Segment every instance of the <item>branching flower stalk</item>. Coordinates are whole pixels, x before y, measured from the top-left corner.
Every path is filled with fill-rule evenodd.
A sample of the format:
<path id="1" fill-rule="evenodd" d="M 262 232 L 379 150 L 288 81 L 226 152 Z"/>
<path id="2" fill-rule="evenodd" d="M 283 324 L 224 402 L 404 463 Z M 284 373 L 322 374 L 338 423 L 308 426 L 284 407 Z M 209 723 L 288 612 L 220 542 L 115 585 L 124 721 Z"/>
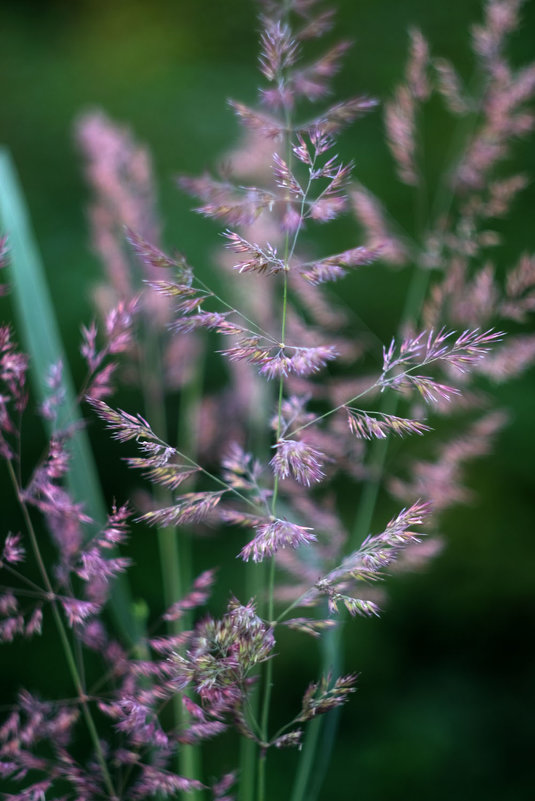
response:
<path id="1" fill-rule="evenodd" d="M 110 798 L 116 798 L 117 794 L 111 779 L 93 718 L 87 702 L 87 698 L 63 621 L 57 607 L 54 590 L 49 578 L 39 547 L 37 539 L 27 507 L 21 496 L 21 491 L 11 461 L 7 462 L 8 471 L 14 490 L 19 500 L 21 510 L 32 547 L 41 575 L 45 590 L 45 596 L 49 602 L 61 642 L 65 657 L 90 736 L 94 746 L 96 755 L 105 785 Z"/>
<path id="2" fill-rule="evenodd" d="M 462 475 L 464 464 L 488 452 L 505 419 L 501 411 L 481 411 L 480 377 L 496 382 L 520 373 L 535 361 L 535 337 L 503 335 L 507 322 L 523 323 L 535 309 L 535 258 L 524 254 L 502 286 L 486 251 L 498 243 L 489 225 L 506 212 L 527 181 L 521 176 L 495 177 L 494 170 L 507 156 L 510 141 L 534 128 L 535 66 L 514 71 L 504 58 L 505 39 L 518 23 L 519 0 L 488 0 L 483 23 L 473 30 L 474 51 L 484 75 L 483 98 L 472 98 L 448 61 L 434 59 L 422 33 L 413 28 L 405 79 L 386 110 L 387 137 L 400 180 L 424 198 L 416 128 L 428 98 L 438 91 L 454 116 L 474 115 L 458 160 L 444 180 L 450 194 L 440 214 L 426 221 L 421 200 L 413 239 L 399 234 L 375 196 L 351 180 L 352 165 L 332 153 L 338 131 L 378 105 L 363 95 L 333 104 L 310 116 L 302 111 L 307 102 L 324 102 L 349 42 L 336 43 L 311 63 L 306 62 L 307 40 L 325 37 L 334 15 L 317 0 L 262 0 L 260 69 L 266 82 L 257 108 L 234 100 L 230 104 L 245 128 L 245 141 L 235 159 L 238 172 L 180 178 L 181 187 L 199 199 L 198 212 L 222 222 L 227 279 L 249 288 L 238 301 L 230 288 L 214 292 L 181 255 L 169 256 L 161 247 L 147 153 L 98 114 L 87 119 L 80 131 L 98 201 L 93 213 L 95 246 L 108 268 L 107 296 L 101 299 L 103 346 L 95 323 L 83 329 L 82 351 L 90 376 L 83 389 L 95 414 L 121 443 L 135 443 L 137 454 L 126 459 L 155 488 L 150 500 L 142 500 L 134 513 L 139 527 L 156 528 L 160 536 L 165 611 L 154 620 L 136 658 L 109 632 L 102 615 L 113 578 L 127 569 L 130 560 L 113 549 L 125 545 L 129 507 L 115 505 L 103 530 L 87 538 L 85 529 L 94 524 L 65 489 L 71 431 L 56 431 L 26 483 L 21 450 L 27 359 L 15 349 L 10 329 L 0 328 L 0 452 L 7 464 L 44 590 L 27 569 L 23 535 L 9 532 L 0 540 L 0 640 L 39 634 L 51 608 L 78 697 L 68 702 L 42 702 L 22 691 L 0 731 L 0 771 L 18 801 L 62 794 L 66 801 L 139 801 L 167 795 L 229 801 L 235 781 L 240 801 L 268 801 L 267 760 L 280 748 L 300 748 L 291 801 L 314 801 L 336 726 L 321 734 L 321 717 L 341 708 L 355 691 L 356 673 L 342 674 L 341 617 L 377 618 L 384 600 L 383 581 L 395 564 L 400 570 L 430 558 L 441 547 L 436 535 L 443 510 L 468 498 Z M 369 329 L 363 332 L 331 285 L 376 263 L 415 266 L 400 328 L 380 355 Z M 254 595 L 229 586 L 225 607 L 216 617 L 205 611 L 217 576 L 213 565 L 189 581 L 179 540 L 185 528 L 187 548 L 226 526 L 230 558 L 238 557 L 255 580 Z M 312 675 L 298 705 L 284 720 L 273 723 L 274 660 L 283 630 L 317 639 L 321 647 L 319 675 Z M 365 239 L 315 259 L 301 232 L 337 218 L 352 205 Z M 233 769 L 209 783 L 194 758 L 200 747 L 234 729 L 244 742 L 240 776 Z M 200 328 L 224 339 L 218 353 L 226 362 L 229 387 L 200 399 L 192 365 L 201 359 Z M 121 375 L 116 359 L 120 354 L 125 378 L 130 365 L 148 364 L 144 415 L 123 411 L 107 401 Z M 391 438 L 428 437 L 435 459 L 385 459 Z M 182 416 L 177 443 L 170 445 L 164 411 L 165 392 L 180 390 Z M 261 436 L 248 427 L 262 380 L 273 402 Z M 356 525 L 350 529 L 338 477 L 350 478 L 360 491 Z M 51 535 L 56 563 L 44 564 L 29 506 Z M 79 708 L 91 737 L 90 753 L 75 760 L 72 750 Z M 53 420 L 61 401 L 60 372 L 55 370 L 41 415 Z M 455 437 L 440 442 L 435 431 L 446 416 L 456 414 Z M 260 173 L 250 176 L 240 173 L 240 151 Z M 103 671 L 90 685 L 85 674 L 96 659 Z M 7 242 L 0 238 L 0 267 L 8 261 Z M 270 441 L 270 456 L 251 445 Z M 358 363 L 364 355 L 370 368 L 365 374 Z M 246 536 L 234 548 L 231 536 Z"/>
<path id="3" fill-rule="evenodd" d="M 162 276 L 162 270 L 167 264 L 167 257 L 154 246 L 160 237 L 156 213 L 156 197 L 149 153 L 132 140 L 128 133 L 117 128 L 100 113 L 90 113 L 79 120 L 77 134 L 80 147 L 88 163 L 87 174 L 94 193 L 94 204 L 91 217 L 94 247 L 107 272 L 109 283 L 105 290 L 133 309 L 133 322 L 136 326 L 136 343 L 130 354 L 135 364 L 143 397 L 143 408 L 152 425 L 166 437 L 170 427 L 166 411 L 166 395 L 173 386 L 169 380 L 164 380 L 163 360 L 169 358 L 169 339 L 165 328 L 167 321 L 166 301 L 154 303 L 154 297 L 143 291 L 143 280 L 156 280 Z M 169 527 L 157 530 L 165 604 L 170 606 L 182 597 L 192 580 L 187 536 L 178 537 L 176 529 Z M 202 380 L 198 361 L 191 378 L 184 383 L 178 428 L 181 434 L 194 431 L 195 406 L 198 400 L 197 383 Z M 193 778 L 199 773 L 198 757 L 193 746 L 184 746 L 179 755 L 179 769 L 183 775 Z M 159 506 L 169 505 L 171 497 L 165 487 L 155 487 Z M 174 712 L 177 725 L 184 720 L 184 708 L 178 696 L 174 701 Z M 188 621 L 170 621 L 169 628 L 177 636 Z M 183 438 L 189 452 L 194 455 L 194 435 Z M 151 249 L 142 249 L 140 236 L 149 238 L 154 245 Z M 104 397 L 108 390 L 101 392 L 88 391 L 93 397 Z M 125 242 L 125 229 L 129 240 Z"/>

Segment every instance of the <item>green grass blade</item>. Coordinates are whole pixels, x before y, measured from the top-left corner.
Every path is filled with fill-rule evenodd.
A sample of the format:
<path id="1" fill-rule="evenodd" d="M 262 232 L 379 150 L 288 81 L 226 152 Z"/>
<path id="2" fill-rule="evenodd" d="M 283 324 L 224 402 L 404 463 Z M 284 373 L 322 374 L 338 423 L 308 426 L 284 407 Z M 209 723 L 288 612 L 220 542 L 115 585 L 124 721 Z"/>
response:
<path id="1" fill-rule="evenodd" d="M 56 424 L 61 428 L 81 419 L 73 383 L 65 356 L 41 258 L 32 233 L 28 214 L 19 182 L 11 157 L 5 149 L 0 149 L 0 222 L 3 233 L 8 235 L 10 253 L 12 298 L 20 338 L 24 349 L 30 355 L 30 374 L 36 398 L 42 402 L 47 395 L 46 376 L 51 365 L 61 360 L 63 364 L 63 380 L 65 391 L 65 400 Z M 69 489 L 76 500 L 84 503 L 85 510 L 98 525 L 104 524 L 107 514 L 95 464 L 86 431 L 82 427 L 74 436 L 71 443 L 71 468 L 69 472 Z M 127 584 L 123 576 L 114 581 L 111 600 L 111 606 L 116 622 L 124 636 L 133 644 L 139 641 L 141 627 L 134 615 Z"/>

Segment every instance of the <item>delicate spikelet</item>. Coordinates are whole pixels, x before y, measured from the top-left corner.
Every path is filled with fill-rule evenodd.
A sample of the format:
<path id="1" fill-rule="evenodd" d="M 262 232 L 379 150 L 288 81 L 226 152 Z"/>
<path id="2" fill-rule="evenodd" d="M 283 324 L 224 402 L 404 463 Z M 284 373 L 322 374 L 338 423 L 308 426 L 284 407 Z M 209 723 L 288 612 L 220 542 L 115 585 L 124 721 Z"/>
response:
<path id="1" fill-rule="evenodd" d="M 186 314 L 172 323 L 171 330 L 178 333 L 187 333 L 202 328 L 209 330 L 214 330 L 224 335 L 241 334 L 244 329 L 228 320 L 228 315 L 232 312 L 219 313 L 221 312 L 209 312 L 201 311 L 195 314 Z"/>
<path id="2" fill-rule="evenodd" d="M 453 114 L 460 115 L 464 115 L 468 113 L 470 109 L 470 101 L 466 96 L 461 80 L 452 63 L 445 59 L 433 59 L 433 65 L 436 71 L 438 79 L 438 89 L 445 101 L 448 108 Z"/>
<path id="3" fill-rule="evenodd" d="M 367 238 L 366 247 L 373 251 L 380 251 L 379 255 L 382 261 L 397 266 L 403 264 L 407 258 L 407 249 L 404 243 L 390 230 L 385 213 L 378 199 L 360 185 L 350 191 L 350 196 L 355 213 L 359 222 L 364 228 Z"/>
<path id="4" fill-rule="evenodd" d="M 428 426 L 418 421 L 386 414 L 375 414 L 371 415 L 366 412 L 349 407 L 345 407 L 350 431 L 358 438 L 369 440 L 374 439 L 385 439 L 391 433 L 401 437 L 412 434 L 422 435 L 432 429 Z"/>
<path id="5" fill-rule="evenodd" d="M 276 453 L 270 463 L 275 474 L 280 478 L 284 479 L 291 475 L 302 485 L 308 486 L 312 483 L 318 483 L 326 476 L 320 467 L 325 458 L 323 454 L 303 441 L 282 439 L 275 445 Z"/>
<path id="6" fill-rule="evenodd" d="M 126 236 L 134 251 L 144 264 L 151 267 L 168 269 L 169 268 L 176 270 L 183 269 L 183 263 L 171 258 L 161 250 L 149 242 L 133 230 L 126 228 Z"/>
<path id="7" fill-rule="evenodd" d="M 462 373 L 476 364 L 487 354 L 491 347 L 503 337 L 503 333 L 490 330 L 482 332 L 478 329 L 465 331 L 455 336 L 456 332 L 443 329 L 437 333 L 432 330 L 404 340 L 398 348 L 393 339 L 388 349 L 383 349 L 383 371 L 378 383 L 382 389 L 389 387 L 398 390 L 416 388 L 426 402 L 436 403 L 441 398 L 447 400 L 460 392 L 456 387 L 443 384 L 428 376 L 416 374 L 412 371 L 426 365 L 437 362 L 450 366 Z"/>
<path id="8" fill-rule="evenodd" d="M 128 464 L 133 467 L 144 469 L 148 468 L 144 474 L 150 481 L 173 490 L 177 489 L 180 485 L 194 475 L 199 472 L 199 468 L 184 464 L 154 465 L 154 459 L 150 458 L 131 458 L 127 459 Z"/>
<path id="9" fill-rule="evenodd" d="M 67 617 L 68 622 L 71 627 L 85 622 L 90 617 L 96 614 L 100 611 L 100 605 L 97 603 L 71 598 L 60 598 L 60 601 Z"/>
<path id="10" fill-rule="evenodd" d="M 531 65 L 518 71 L 508 64 L 503 51 L 509 35 L 517 27 L 520 2 L 511 0 L 507 2 L 488 2 L 485 7 L 486 14 L 483 24 L 473 27 L 473 46 L 481 69 L 487 80 L 481 108 L 483 112 L 478 125 L 467 145 L 454 177 L 455 189 L 463 193 L 481 190 L 489 183 L 491 174 L 499 162 L 508 157 L 513 139 L 525 135 L 532 131 L 535 124 L 535 117 L 531 109 L 525 107 L 535 94 L 535 65 Z"/>
<path id="11" fill-rule="evenodd" d="M 136 236 L 156 243 L 159 239 L 159 228 L 156 218 L 156 193 L 153 180 L 151 159 L 148 150 L 137 142 L 128 130 L 116 124 L 100 111 L 92 111 L 81 116 L 76 125 L 76 138 L 87 164 L 86 173 L 94 197 L 89 212 L 93 246 L 105 267 L 109 282 L 117 299 L 129 301 L 140 291 L 139 280 L 132 270 L 132 266 L 125 240 L 125 228 L 136 232 Z M 166 318 L 167 310 L 161 300 L 147 297 L 146 302 L 154 318 L 161 324 Z M 148 260 L 142 261 L 144 277 L 149 279 L 157 277 L 158 267 Z"/>
<path id="12" fill-rule="evenodd" d="M 180 681 L 186 680 L 200 697 L 202 708 L 187 702 L 190 713 L 201 723 L 211 720 L 223 721 L 230 715 L 243 735 L 258 741 L 243 713 L 243 708 L 247 701 L 248 674 L 251 669 L 272 657 L 275 641 L 272 628 L 259 618 L 252 601 L 245 605 L 232 598 L 225 613 L 221 619 L 206 618 L 196 625 L 189 647 L 184 655 L 176 654 L 174 664 L 176 678 Z"/>
<path id="13" fill-rule="evenodd" d="M 133 439 L 137 441 L 143 440 L 156 441 L 157 439 L 148 422 L 139 414 L 135 416 L 121 410 L 114 410 L 103 401 L 92 398 L 87 398 L 88 403 L 90 404 L 98 415 L 114 433 L 114 438 L 121 442 L 125 442 Z"/>
<path id="14" fill-rule="evenodd" d="M 410 507 L 404 509 L 390 521 L 384 531 L 380 534 L 367 537 L 359 548 L 343 560 L 340 565 L 316 582 L 315 587 L 318 594 L 327 596 L 330 613 L 336 613 L 341 602 L 352 616 L 356 615 L 369 616 L 379 614 L 379 608 L 375 602 L 361 598 L 350 588 L 355 582 L 375 580 L 382 578 L 384 569 L 395 561 L 401 549 L 414 542 L 419 542 L 421 536 L 412 531 L 412 527 L 421 525 L 429 515 L 431 506 L 427 503 L 419 501 Z M 313 593 L 309 599 L 315 599 Z"/>
<path id="15" fill-rule="evenodd" d="M 277 250 L 268 243 L 263 248 L 257 244 L 249 242 L 238 234 L 228 230 L 224 234 L 229 241 L 227 247 L 231 248 L 234 252 L 247 255 L 245 259 L 234 266 L 234 269 L 241 273 L 248 272 L 254 272 L 263 273 L 269 275 L 278 273 L 283 270 L 288 269 L 283 261 L 277 257 Z"/>
<path id="16" fill-rule="evenodd" d="M 335 219 L 346 210 L 347 200 L 346 196 L 320 196 L 319 198 L 311 202 L 307 212 L 307 216 L 314 221 L 322 223 L 329 222 Z"/>
<path id="17" fill-rule="evenodd" d="M 292 94 L 297 98 L 303 97 L 313 102 L 321 99 L 330 94 L 331 90 L 330 85 L 332 77 L 339 71 L 343 56 L 351 46 L 351 42 L 343 40 L 337 43 L 311 64 L 299 69 L 295 70 L 290 80 Z"/>
<path id="18" fill-rule="evenodd" d="M 231 361 L 245 360 L 253 364 L 259 365 L 259 373 L 270 379 L 285 377 L 291 374 L 307 376 L 317 372 L 329 362 L 337 357 L 337 351 L 335 347 L 326 345 L 308 348 L 285 345 L 284 347 L 264 346 L 259 338 L 255 337 L 245 338 L 237 345 L 222 351 Z M 286 350 L 294 352 L 288 354 Z"/>
<path id="19" fill-rule="evenodd" d="M 283 548 L 297 548 L 303 544 L 309 544 L 317 539 L 311 528 L 298 525 L 289 521 L 276 518 L 255 525 L 256 533 L 254 539 L 243 548 L 239 555 L 245 561 L 253 560 L 255 562 L 260 562 Z"/>
<path id="20" fill-rule="evenodd" d="M 315 14 L 314 2 L 309 2 L 307 7 L 301 9 L 297 9 L 300 14 L 306 21 L 298 31 L 296 37 L 300 40 L 305 40 L 315 38 L 319 38 L 328 32 L 333 26 L 333 19 L 335 15 L 335 9 L 330 9 L 320 10 Z"/>
<path id="21" fill-rule="evenodd" d="M 303 698 L 302 709 L 297 721 L 307 721 L 319 715 L 324 714 L 337 707 L 342 705 L 347 701 L 350 694 L 356 691 L 354 686 L 358 679 L 358 674 L 348 674 L 337 678 L 333 683 L 331 675 L 324 677 L 318 682 L 311 683 L 308 688 Z"/>
<path id="22" fill-rule="evenodd" d="M 390 479 L 390 491 L 397 497 L 405 501 L 418 495 L 428 501 L 433 512 L 438 513 L 456 504 L 468 501 L 471 496 L 463 480 L 463 468 L 465 464 L 490 452 L 494 439 L 507 421 L 507 417 L 501 412 L 494 412 L 486 415 L 472 425 L 460 436 L 455 437 L 438 447 L 435 460 L 418 460 L 409 465 L 409 479 L 404 481 L 397 478 Z"/>
<path id="23" fill-rule="evenodd" d="M 381 248 L 373 249 L 365 247 L 357 247 L 315 262 L 312 262 L 306 265 L 307 269 L 302 271 L 303 277 L 309 282 L 314 285 L 337 280 L 347 275 L 347 268 L 370 264 L 379 258 L 381 254 Z"/>
<path id="24" fill-rule="evenodd" d="M 146 513 L 137 519 L 140 522 L 145 522 L 151 525 L 173 526 L 199 522 L 205 520 L 220 502 L 223 490 L 218 492 L 185 493 L 175 505 Z"/>
<path id="25" fill-rule="evenodd" d="M 378 101 L 372 98 L 362 96 L 358 96 L 348 100 L 335 104 L 324 112 L 320 116 L 303 126 L 302 130 L 309 133 L 321 132 L 321 136 L 332 136 L 338 133 L 345 127 L 355 121 L 356 119 L 372 110 L 378 105 Z"/>
<path id="26" fill-rule="evenodd" d="M 337 626 L 337 622 L 331 619 L 323 620 L 319 620 L 312 618 L 295 618 L 284 621 L 284 625 L 291 629 L 311 635 L 315 638 L 319 638 L 324 632 Z"/>
<path id="27" fill-rule="evenodd" d="M 476 371 L 499 383 L 521 375 L 525 371 L 532 366 L 535 359 L 535 336 L 531 335 L 512 337 L 501 347 L 493 352 L 477 365 Z"/>
<path id="28" fill-rule="evenodd" d="M 416 152 L 415 125 L 415 102 L 413 96 L 408 87 L 399 86 L 396 92 L 394 100 L 386 104 L 385 117 L 385 122 L 388 138 L 388 143 L 397 166 L 398 174 L 401 180 L 408 185 L 416 186 L 419 181 L 415 158 Z"/>
<path id="29" fill-rule="evenodd" d="M 213 801 L 233 801 L 233 796 L 228 795 L 228 791 L 237 780 L 237 773 L 233 771 L 224 775 L 224 776 L 212 785 Z"/>
<path id="30" fill-rule="evenodd" d="M 276 738 L 270 742 L 270 745 L 276 748 L 294 747 L 301 748 L 302 744 L 303 731 L 300 729 L 295 729 L 287 733 Z"/>
<path id="31" fill-rule="evenodd" d="M 170 621 L 179 619 L 183 616 L 184 612 L 195 608 L 204 605 L 210 596 L 211 590 L 215 580 L 215 570 L 206 570 L 196 578 L 190 591 L 185 597 L 175 603 L 167 610 L 163 616 L 164 619 Z"/>
<path id="32" fill-rule="evenodd" d="M 407 81 L 412 94 L 418 101 L 423 101 L 428 99 L 431 90 L 427 74 L 427 69 L 429 65 L 429 47 L 426 40 L 418 28 L 413 27 L 409 30 L 410 40 L 410 52 L 409 61 L 407 65 Z"/>
<path id="33" fill-rule="evenodd" d="M 268 81 L 274 81 L 286 70 L 294 64 L 297 57 L 298 46 L 292 35 L 290 28 L 279 20 L 274 21 L 265 16 L 263 20 L 264 26 L 261 36 L 261 50 L 259 58 L 262 73 Z"/>
<path id="34" fill-rule="evenodd" d="M 151 797 L 156 795 L 173 796 L 180 792 L 190 792 L 196 790 L 201 790 L 206 787 L 200 781 L 183 777 L 169 771 L 164 771 L 153 766 L 142 765 L 142 775 L 136 784 L 134 789 L 136 798 Z"/>
<path id="35" fill-rule="evenodd" d="M 88 377 L 86 381 L 86 394 L 96 399 L 101 399 L 113 393 L 112 379 L 118 366 L 116 362 L 109 362 L 110 356 L 134 350 L 134 329 L 139 310 L 139 298 L 135 297 L 127 301 L 121 300 L 106 313 L 104 323 L 105 345 L 99 349 L 96 344 L 98 331 L 95 321 L 88 327 L 82 325 L 82 344 L 79 350 L 87 363 L 88 371 Z"/>
<path id="36" fill-rule="evenodd" d="M 8 533 L 5 538 L 4 544 L 0 561 L 0 567 L 2 566 L 2 562 L 6 562 L 10 564 L 15 564 L 24 561 L 25 557 L 25 550 L 21 542 L 21 533 L 16 534 Z"/>
<path id="37" fill-rule="evenodd" d="M 205 293 L 202 293 L 198 290 L 193 288 L 187 283 L 181 283 L 169 281 L 159 280 L 147 282 L 147 285 L 152 289 L 168 297 L 176 299 L 193 298 L 197 298 L 205 296 Z"/>
<path id="38" fill-rule="evenodd" d="M 8 237 L 5 235 L 0 235 L 0 269 L 7 267 L 9 263 L 9 248 Z"/>
<path id="39" fill-rule="evenodd" d="M 281 139 L 286 127 L 276 118 L 263 112 L 259 112 L 240 102 L 229 99 L 229 104 L 244 125 L 254 131 L 256 131 L 270 139 L 276 140 Z"/>
<path id="40" fill-rule="evenodd" d="M 223 474 L 223 478 L 228 485 L 233 489 L 250 491 L 255 494 L 259 492 L 259 482 L 263 469 L 262 464 L 249 453 L 243 450 L 238 443 L 232 442 L 229 446 L 226 451 L 222 460 Z"/>
<path id="41" fill-rule="evenodd" d="M 203 201 L 203 205 L 197 207 L 196 211 L 205 216 L 223 219 L 230 225 L 250 225 L 257 219 L 262 212 L 271 207 L 276 199 L 272 193 L 253 186 L 237 186 L 227 181 L 217 181 L 207 173 L 198 178 L 183 176 L 179 178 L 179 184 L 181 188 Z"/>
<path id="42" fill-rule="evenodd" d="M 525 320 L 528 313 L 535 311 L 535 256 L 524 253 L 515 267 L 507 276 L 506 287 L 506 297 L 500 305 L 500 311 L 503 316 L 520 322 Z"/>
<path id="43" fill-rule="evenodd" d="M 266 518 L 260 515 L 252 514 L 238 510 L 225 508 L 220 510 L 220 516 L 222 520 L 230 524 L 251 527 L 255 527 L 263 524 L 266 522 Z"/>
<path id="44" fill-rule="evenodd" d="M 274 165 L 273 171 L 276 184 L 279 188 L 289 193 L 289 195 L 296 199 L 300 199 L 305 197 L 305 193 L 294 174 L 289 168 L 285 160 L 275 153 L 273 157 Z"/>
<path id="45" fill-rule="evenodd" d="M 0 418 L 0 424 L 5 433 L 12 433 L 15 429 L 9 418 L 7 411 L 8 404 L 12 403 L 14 409 L 21 414 L 27 406 L 26 378 L 28 367 L 28 358 L 25 354 L 18 352 L 12 338 L 12 333 L 9 326 L 0 326 L 0 384 L 3 390 L 1 401 L 2 414 Z"/>

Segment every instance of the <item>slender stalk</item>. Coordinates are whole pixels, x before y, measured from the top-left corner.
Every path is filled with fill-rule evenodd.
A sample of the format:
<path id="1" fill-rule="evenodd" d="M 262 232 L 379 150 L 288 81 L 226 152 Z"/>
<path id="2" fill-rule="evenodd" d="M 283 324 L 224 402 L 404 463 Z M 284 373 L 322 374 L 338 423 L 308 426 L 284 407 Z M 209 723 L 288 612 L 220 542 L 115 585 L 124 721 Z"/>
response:
<path id="1" fill-rule="evenodd" d="M 190 382 L 182 390 L 178 437 L 179 441 L 185 443 L 189 453 L 195 456 L 197 449 L 197 433 L 198 429 L 197 412 L 202 389 L 203 364 L 197 363 L 195 372 Z M 175 535 L 175 543 L 179 583 L 176 599 L 181 598 L 191 585 L 193 579 L 192 570 L 192 541 L 190 532 L 186 530 L 182 532 L 179 546 Z M 191 778 L 199 778 L 201 774 L 201 751 L 198 746 L 188 745 L 182 745 L 179 752 L 179 768 L 181 775 Z M 191 613 L 186 613 L 182 619 L 170 623 L 175 634 L 191 627 Z M 187 715 L 179 696 L 175 696 L 175 709 L 179 723 L 187 724 Z M 195 791 L 186 795 L 194 801 L 203 795 L 201 791 Z"/>
<path id="2" fill-rule="evenodd" d="M 15 472 L 11 460 L 6 460 L 9 473 L 25 523 L 32 547 L 51 608 L 62 646 L 67 664 L 90 736 L 102 774 L 102 778 L 110 798 L 115 799 L 117 795 L 107 766 L 98 735 L 88 704 L 88 698 L 85 692 L 75 659 L 64 624 L 57 606 L 56 596 L 42 557 L 33 525 L 26 505 L 22 499 Z"/>
<path id="3" fill-rule="evenodd" d="M 313 763 L 316 757 L 322 726 L 322 717 L 317 717 L 309 723 L 306 734 L 302 752 L 303 756 L 299 761 L 290 801 L 297 801 L 306 797 L 306 793 L 313 767 Z"/>
<path id="4" fill-rule="evenodd" d="M 179 542 L 177 529 L 173 527 L 158 527 L 157 532 L 163 588 L 164 603 L 167 608 L 178 601 L 185 593 L 191 582 L 191 545 L 186 535 L 181 537 Z M 162 389 L 159 346 L 153 331 L 145 320 L 145 343 L 142 385 L 146 412 L 154 428 L 167 438 L 167 425 L 164 394 Z M 193 454 L 195 425 L 191 419 L 193 408 L 196 404 L 199 393 L 200 371 L 195 378 L 184 390 L 182 396 L 181 419 L 179 426 L 179 440 L 183 437 L 186 441 L 186 450 Z M 182 745 L 178 753 L 177 768 L 181 776 L 192 779 L 200 776 L 200 759 L 198 746 Z M 180 695 L 176 693 L 172 700 L 174 724 L 177 729 L 186 724 L 187 718 Z M 165 507 L 172 502 L 171 493 L 157 486 L 155 492 L 157 507 Z M 185 621 L 170 621 L 168 626 L 171 633 L 177 636 L 185 627 Z M 201 791 L 192 790 L 186 796 L 192 801 L 199 801 L 202 797 Z M 180 796 L 186 798 L 185 792 Z"/>
<path id="5" fill-rule="evenodd" d="M 268 742 L 268 725 L 272 686 L 273 660 L 269 659 L 266 666 L 264 694 L 261 718 L 261 730 L 263 744 Z M 266 617 L 268 621 L 273 621 L 274 612 L 275 559 L 272 555 L 270 562 L 267 589 L 267 604 Z M 258 801 L 264 801 L 265 795 L 265 772 L 266 752 L 264 747 L 259 755 L 258 774 Z M 284 275 L 281 332 L 281 343 L 284 343 L 286 328 L 288 293 L 288 282 L 287 273 L 285 270 Z M 284 381 L 281 375 L 279 382 L 277 417 L 277 429 L 276 434 L 278 439 L 281 429 L 282 407 L 284 387 Z M 271 509 L 275 515 L 279 486 L 279 478 L 275 475 Z M 286 255 L 288 252 L 288 236 L 286 242 Z"/>

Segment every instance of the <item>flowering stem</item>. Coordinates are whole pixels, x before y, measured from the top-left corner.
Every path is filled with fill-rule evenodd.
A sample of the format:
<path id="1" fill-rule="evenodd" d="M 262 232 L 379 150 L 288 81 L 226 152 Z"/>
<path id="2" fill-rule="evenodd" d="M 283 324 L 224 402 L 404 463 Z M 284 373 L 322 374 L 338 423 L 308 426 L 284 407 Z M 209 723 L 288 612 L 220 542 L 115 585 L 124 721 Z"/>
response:
<path id="1" fill-rule="evenodd" d="M 189 566 L 191 559 L 189 544 L 184 537 L 179 541 L 176 527 L 158 527 L 157 532 L 163 587 L 164 604 L 167 608 L 178 601 L 185 593 L 191 579 Z M 143 371 L 145 379 L 140 382 L 144 389 L 144 401 L 148 416 L 155 428 L 166 436 L 167 430 L 164 399 L 160 379 L 161 372 L 159 368 L 160 358 L 158 343 L 146 320 L 145 329 L 146 344 Z M 199 749 L 193 746 L 181 746 L 178 755 L 178 769 L 180 774 L 190 779 L 196 778 L 199 770 Z M 191 424 L 192 411 L 198 395 L 198 379 L 190 383 L 189 390 L 182 395 L 183 407 L 181 411 L 182 428 L 191 440 L 194 428 Z M 175 725 L 178 729 L 187 722 L 180 694 L 175 694 L 172 700 L 173 714 Z M 155 493 L 158 508 L 168 506 L 171 502 L 170 493 L 158 486 Z M 171 621 L 168 626 L 173 635 L 179 634 L 184 628 L 184 621 Z M 193 801 L 200 798 L 199 791 L 193 790 L 187 795 Z"/>
<path id="2" fill-rule="evenodd" d="M 333 721 L 325 734 L 321 760 L 317 763 L 316 756 L 323 720 L 314 721 L 315 727 L 305 741 L 291 801 L 302 801 L 306 797 L 308 801 L 313 801 L 319 791 L 324 772 L 328 764 L 337 726 L 334 710 L 328 717 L 328 721 Z M 370 478 L 364 487 L 349 545 L 349 551 L 355 550 L 365 538 L 370 528 L 382 480 L 388 449 L 388 439 L 373 440 L 369 462 Z M 411 281 L 404 309 L 401 317 L 400 330 L 410 321 L 414 321 L 419 314 L 429 281 L 429 272 L 417 267 Z M 330 647 L 324 652 L 324 667 L 331 668 L 325 658 L 334 656 L 339 665 L 341 661 L 341 626 L 329 633 Z M 399 400 L 398 393 L 388 394 L 383 397 L 380 414 L 390 415 L 395 414 Z M 423 192 L 420 188 L 417 204 L 417 223 L 421 236 L 423 229 Z M 350 403 L 366 394 L 377 385 L 377 381 L 374 385 L 346 403 Z M 327 417 L 347 404 L 343 404 L 318 418 Z M 315 769 L 315 779 L 313 788 L 311 776 Z"/>
<path id="3" fill-rule="evenodd" d="M 199 400 L 202 389 L 202 365 L 197 364 L 195 372 L 190 381 L 182 390 L 179 429 L 179 438 L 181 442 L 186 442 L 188 452 L 196 456 L 197 446 L 197 415 Z M 192 580 L 192 546 L 190 532 L 186 530 L 182 535 L 179 546 L 175 530 L 174 546 L 177 553 L 176 571 L 178 579 L 175 600 L 179 600 L 187 592 Z M 198 778 L 201 773 L 201 755 L 199 746 L 183 744 L 179 752 L 179 767 L 181 775 L 190 778 Z M 188 630 L 191 625 L 191 614 L 186 613 L 183 618 L 171 623 L 173 633 L 178 634 L 182 630 Z M 186 725 L 187 721 L 187 716 L 180 697 L 176 695 L 174 701 L 177 721 Z M 203 795 L 200 791 L 195 790 L 185 794 L 193 801 Z"/>
<path id="4" fill-rule="evenodd" d="M 272 684 L 273 660 L 269 659 L 266 666 L 264 695 L 261 719 L 262 742 L 266 743 L 268 739 L 268 723 Z M 270 562 L 267 589 L 267 606 L 266 617 L 268 621 L 273 621 L 275 572 L 275 559 L 272 555 Z M 266 753 L 263 748 L 259 756 L 258 775 L 258 801 L 264 801 L 265 795 L 265 769 Z M 287 274 L 285 270 L 283 285 L 283 297 L 281 331 L 281 343 L 284 343 L 286 326 L 288 291 L 288 281 Z M 279 439 L 281 428 L 283 392 L 284 388 L 284 380 L 281 375 L 279 383 L 276 438 Z M 271 509 L 271 513 L 275 515 L 278 496 L 279 478 L 275 475 Z M 288 252 L 288 236 L 286 242 L 286 255 Z"/>
<path id="5" fill-rule="evenodd" d="M 26 505 L 22 499 L 19 486 L 11 460 L 6 460 L 9 474 L 20 506 L 37 564 L 46 590 L 47 598 L 50 602 L 55 623 L 58 630 L 68 668 L 71 675 L 86 724 L 95 749 L 96 757 L 102 772 L 102 778 L 111 799 L 118 798 L 108 770 L 96 728 L 88 704 L 88 698 L 84 690 L 80 676 L 65 627 L 57 606 L 56 595 L 51 583 L 41 554 L 33 525 Z"/>

